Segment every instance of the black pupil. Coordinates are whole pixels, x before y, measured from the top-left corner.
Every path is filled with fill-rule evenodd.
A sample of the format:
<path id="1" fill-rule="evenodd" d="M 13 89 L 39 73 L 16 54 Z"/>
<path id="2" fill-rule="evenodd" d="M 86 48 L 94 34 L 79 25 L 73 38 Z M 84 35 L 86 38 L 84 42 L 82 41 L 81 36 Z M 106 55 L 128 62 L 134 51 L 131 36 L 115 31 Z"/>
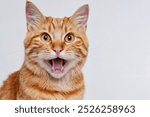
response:
<path id="1" fill-rule="evenodd" d="M 45 34 L 44 36 L 44 40 L 48 40 L 48 35 Z"/>
<path id="2" fill-rule="evenodd" d="M 72 36 L 70 35 L 68 35 L 68 40 L 71 41 L 72 40 Z"/>

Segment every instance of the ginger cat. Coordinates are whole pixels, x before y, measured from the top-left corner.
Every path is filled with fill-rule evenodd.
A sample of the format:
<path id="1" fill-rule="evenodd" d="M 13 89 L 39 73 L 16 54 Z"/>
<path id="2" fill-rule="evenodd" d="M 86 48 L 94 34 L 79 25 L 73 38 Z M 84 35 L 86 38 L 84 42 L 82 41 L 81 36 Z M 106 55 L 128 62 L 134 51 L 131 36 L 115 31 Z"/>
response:
<path id="1" fill-rule="evenodd" d="M 58 100 L 79 99 L 83 99 L 84 93 L 84 80 L 82 72 L 82 68 L 84 64 L 88 54 L 88 42 L 86 34 L 87 23 L 89 11 L 88 5 L 84 5 L 77 10 L 71 17 L 58 18 L 48 17 L 44 16 L 32 2 L 28 1 L 26 3 L 27 32 L 24 43 L 25 51 L 25 57 L 24 62 L 21 69 L 11 74 L 0 89 L 0 99 L 5 100 Z"/>

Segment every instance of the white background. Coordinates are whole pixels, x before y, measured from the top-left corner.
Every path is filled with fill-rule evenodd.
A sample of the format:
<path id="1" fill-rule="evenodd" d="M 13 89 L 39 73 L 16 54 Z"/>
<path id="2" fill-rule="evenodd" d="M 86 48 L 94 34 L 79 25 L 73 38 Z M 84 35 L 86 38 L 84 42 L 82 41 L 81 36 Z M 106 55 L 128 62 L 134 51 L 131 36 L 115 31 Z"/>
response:
<path id="1" fill-rule="evenodd" d="M 90 44 L 89 55 L 85 66 L 84 67 L 84 72 L 86 84 L 86 92 L 85 99 L 150 99 L 150 0 L 33 0 L 33 1 L 43 13 L 48 16 L 59 17 L 69 16 L 73 14 L 75 10 L 84 4 L 88 3 L 90 7 L 90 14 L 89 18 L 87 35 L 88 35 Z M 26 31 L 25 4 L 25 0 L 1 0 L 0 3 L 0 84 L 11 73 L 20 68 L 23 62 L 24 57 L 24 53 L 23 42 L 25 35 Z"/>

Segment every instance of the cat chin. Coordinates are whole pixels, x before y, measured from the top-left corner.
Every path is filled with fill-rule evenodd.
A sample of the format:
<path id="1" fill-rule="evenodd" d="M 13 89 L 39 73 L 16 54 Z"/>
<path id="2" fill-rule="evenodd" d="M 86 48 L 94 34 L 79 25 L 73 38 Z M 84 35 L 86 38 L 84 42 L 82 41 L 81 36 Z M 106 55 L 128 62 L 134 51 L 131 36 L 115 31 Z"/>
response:
<path id="1" fill-rule="evenodd" d="M 66 74 L 67 73 L 57 73 L 47 72 L 51 75 L 50 76 L 56 79 L 60 79 L 64 77 Z"/>

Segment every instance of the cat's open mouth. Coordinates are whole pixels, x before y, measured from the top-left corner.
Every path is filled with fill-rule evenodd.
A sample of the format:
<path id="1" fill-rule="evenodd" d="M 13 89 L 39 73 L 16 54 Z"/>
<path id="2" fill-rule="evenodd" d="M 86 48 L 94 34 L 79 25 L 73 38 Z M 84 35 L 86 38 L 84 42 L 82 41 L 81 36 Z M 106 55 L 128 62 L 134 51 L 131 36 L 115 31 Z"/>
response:
<path id="1" fill-rule="evenodd" d="M 64 69 L 67 63 L 67 61 L 63 59 L 59 58 L 54 58 L 56 59 L 47 60 L 46 62 L 51 69 L 51 71 L 56 73 L 60 73 L 64 72 Z"/>

